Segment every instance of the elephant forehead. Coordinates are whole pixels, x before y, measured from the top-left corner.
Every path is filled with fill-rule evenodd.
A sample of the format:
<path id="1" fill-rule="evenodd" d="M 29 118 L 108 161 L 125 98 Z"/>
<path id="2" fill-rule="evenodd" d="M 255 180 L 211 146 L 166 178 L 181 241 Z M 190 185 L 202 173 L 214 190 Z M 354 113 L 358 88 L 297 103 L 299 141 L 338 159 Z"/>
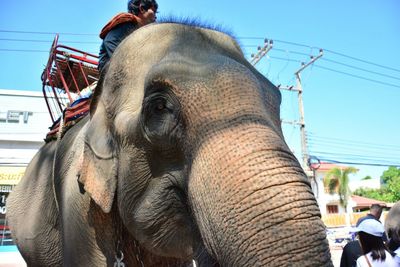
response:
<path id="1" fill-rule="evenodd" d="M 204 29 L 197 27 L 172 23 L 165 23 L 161 24 L 151 24 L 140 28 L 127 37 L 117 48 L 111 59 L 109 71 L 110 83 L 110 87 L 116 89 L 122 85 L 126 85 L 131 88 L 142 84 L 150 68 L 158 64 L 164 58 L 174 53 L 178 54 L 182 58 L 191 58 L 198 62 L 210 59 L 210 55 L 221 54 L 225 54 L 233 58 L 238 61 L 246 62 L 240 49 L 236 42 L 228 35 L 214 30 Z"/>
<path id="2" fill-rule="evenodd" d="M 188 74 L 192 77 L 196 77 L 191 74 L 201 74 L 200 66 L 206 64 L 214 58 L 220 55 L 233 59 L 238 62 L 247 63 L 239 47 L 233 39 L 228 35 L 217 31 L 185 25 L 170 23 L 163 24 L 152 24 L 143 27 L 134 32 L 129 36 L 119 45 L 110 61 L 110 67 L 104 83 L 110 99 L 113 99 L 113 95 L 116 93 L 120 94 L 122 99 L 128 100 L 133 98 L 133 106 L 139 107 L 144 93 L 142 89 L 149 80 L 149 74 L 152 69 L 172 58 L 179 59 L 181 66 L 188 67 L 189 62 L 196 66 L 193 72 Z M 165 74 L 173 72 L 172 68 L 164 68 L 163 73 Z M 187 74 L 180 69 L 180 76 Z M 121 90 L 121 88 L 125 88 L 130 90 Z M 166 66 L 169 64 L 162 64 Z"/>
<path id="3" fill-rule="evenodd" d="M 140 28 L 131 34 L 121 46 L 129 46 L 131 53 L 142 53 L 147 50 L 147 46 L 155 45 L 157 50 L 165 52 L 165 50 L 175 50 L 179 49 L 180 53 L 185 53 L 185 49 L 191 52 L 208 49 L 211 47 L 217 48 L 218 46 L 222 50 L 228 52 L 228 51 L 237 56 L 243 57 L 243 54 L 239 46 L 233 38 L 227 34 L 215 30 L 202 28 L 190 25 L 174 23 L 153 23 Z M 153 53 L 157 51 L 150 51 Z"/>

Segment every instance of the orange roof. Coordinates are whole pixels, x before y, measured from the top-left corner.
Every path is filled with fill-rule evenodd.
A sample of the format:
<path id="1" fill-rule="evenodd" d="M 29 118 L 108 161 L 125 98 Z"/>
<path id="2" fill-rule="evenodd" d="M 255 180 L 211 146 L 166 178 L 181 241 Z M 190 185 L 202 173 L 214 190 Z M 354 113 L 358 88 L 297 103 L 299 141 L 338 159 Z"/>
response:
<path id="1" fill-rule="evenodd" d="M 318 172 L 326 172 L 332 169 L 332 168 L 336 168 L 343 169 L 347 167 L 348 166 L 333 164 L 335 163 L 321 162 L 320 161 L 320 165 L 318 169 L 315 170 Z M 312 166 L 318 167 L 318 164 L 312 164 Z"/>
<path id="2" fill-rule="evenodd" d="M 361 208 L 369 207 L 373 204 L 379 204 L 383 206 L 386 206 L 386 203 L 383 201 L 372 199 L 360 196 L 354 195 L 352 195 L 352 201 L 354 201 L 356 203 L 356 207 Z"/>

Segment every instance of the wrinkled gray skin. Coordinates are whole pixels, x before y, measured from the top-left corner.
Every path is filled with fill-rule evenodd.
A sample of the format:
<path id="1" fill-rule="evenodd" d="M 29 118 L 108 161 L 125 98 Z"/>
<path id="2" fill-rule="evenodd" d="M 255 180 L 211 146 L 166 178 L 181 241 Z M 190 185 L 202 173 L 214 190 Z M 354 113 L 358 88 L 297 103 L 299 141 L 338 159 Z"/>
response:
<path id="1" fill-rule="evenodd" d="M 391 208 L 388 214 L 385 219 L 385 230 L 389 240 L 391 244 L 391 246 L 395 244 L 397 244 L 394 246 L 400 245 L 400 201 L 399 201 Z M 393 249 L 392 246 L 391 249 Z"/>
<path id="2" fill-rule="evenodd" d="M 280 91 L 247 62 L 235 41 L 227 35 L 217 31 L 171 23 L 146 26 L 136 31 L 119 46 L 114 55 L 105 76 L 100 80 L 91 104 L 90 116 L 68 131 L 62 141 L 47 144 L 40 150 L 28 168 L 25 176 L 8 199 L 8 215 L 13 234 L 24 257 L 30 266 L 113 266 L 117 245 L 125 255 L 124 263 L 128 266 L 147 266 L 187 266 L 193 258 L 202 266 L 332 266 L 323 223 L 308 180 L 284 141 L 280 126 L 279 109 L 281 98 Z M 54 199 L 52 169 L 54 161 Z"/>

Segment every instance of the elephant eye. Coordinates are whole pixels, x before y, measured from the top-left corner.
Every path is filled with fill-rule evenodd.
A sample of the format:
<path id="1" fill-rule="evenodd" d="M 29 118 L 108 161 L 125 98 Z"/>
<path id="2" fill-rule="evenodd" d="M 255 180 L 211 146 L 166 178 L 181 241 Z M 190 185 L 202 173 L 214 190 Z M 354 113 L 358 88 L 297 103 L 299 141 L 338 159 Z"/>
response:
<path id="1" fill-rule="evenodd" d="M 164 98 L 157 98 L 152 102 L 150 106 L 152 111 L 150 112 L 159 113 L 163 113 L 169 110 L 168 108 L 168 104 Z"/>
<path id="2" fill-rule="evenodd" d="M 166 91 L 164 86 L 164 90 L 153 90 L 144 98 L 141 120 L 140 120 L 145 138 L 151 143 L 161 145 L 164 149 L 167 147 L 176 145 L 181 134 L 181 107 L 177 97 L 170 90 Z"/>
<path id="3" fill-rule="evenodd" d="M 166 107 L 166 105 L 164 101 L 158 100 L 156 103 L 156 109 L 160 111 L 165 109 Z"/>

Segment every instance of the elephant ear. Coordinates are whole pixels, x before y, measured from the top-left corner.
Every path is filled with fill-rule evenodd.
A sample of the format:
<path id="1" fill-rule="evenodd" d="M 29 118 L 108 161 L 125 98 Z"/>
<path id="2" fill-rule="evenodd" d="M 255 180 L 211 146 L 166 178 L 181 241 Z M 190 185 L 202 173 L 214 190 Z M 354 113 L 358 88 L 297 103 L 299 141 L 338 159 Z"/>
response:
<path id="1" fill-rule="evenodd" d="M 81 167 L 79 179 L 79 182 L 83 184 L 85 190 L 91 197 L 101 208 L 106 213 L 110 212 L 115 194 L 117 183 L 116 159 L 113 150 L 114 144 L 108 123 L 105 108 L 98 96 L 94 96 L 96 100 L 96 108 L 90 111 L 94 113 L 91 116 L 85 136 L 83 154 L 81 160 Z M 94 94 L 98 94 L 101 92 L 97 92 Z"/>

